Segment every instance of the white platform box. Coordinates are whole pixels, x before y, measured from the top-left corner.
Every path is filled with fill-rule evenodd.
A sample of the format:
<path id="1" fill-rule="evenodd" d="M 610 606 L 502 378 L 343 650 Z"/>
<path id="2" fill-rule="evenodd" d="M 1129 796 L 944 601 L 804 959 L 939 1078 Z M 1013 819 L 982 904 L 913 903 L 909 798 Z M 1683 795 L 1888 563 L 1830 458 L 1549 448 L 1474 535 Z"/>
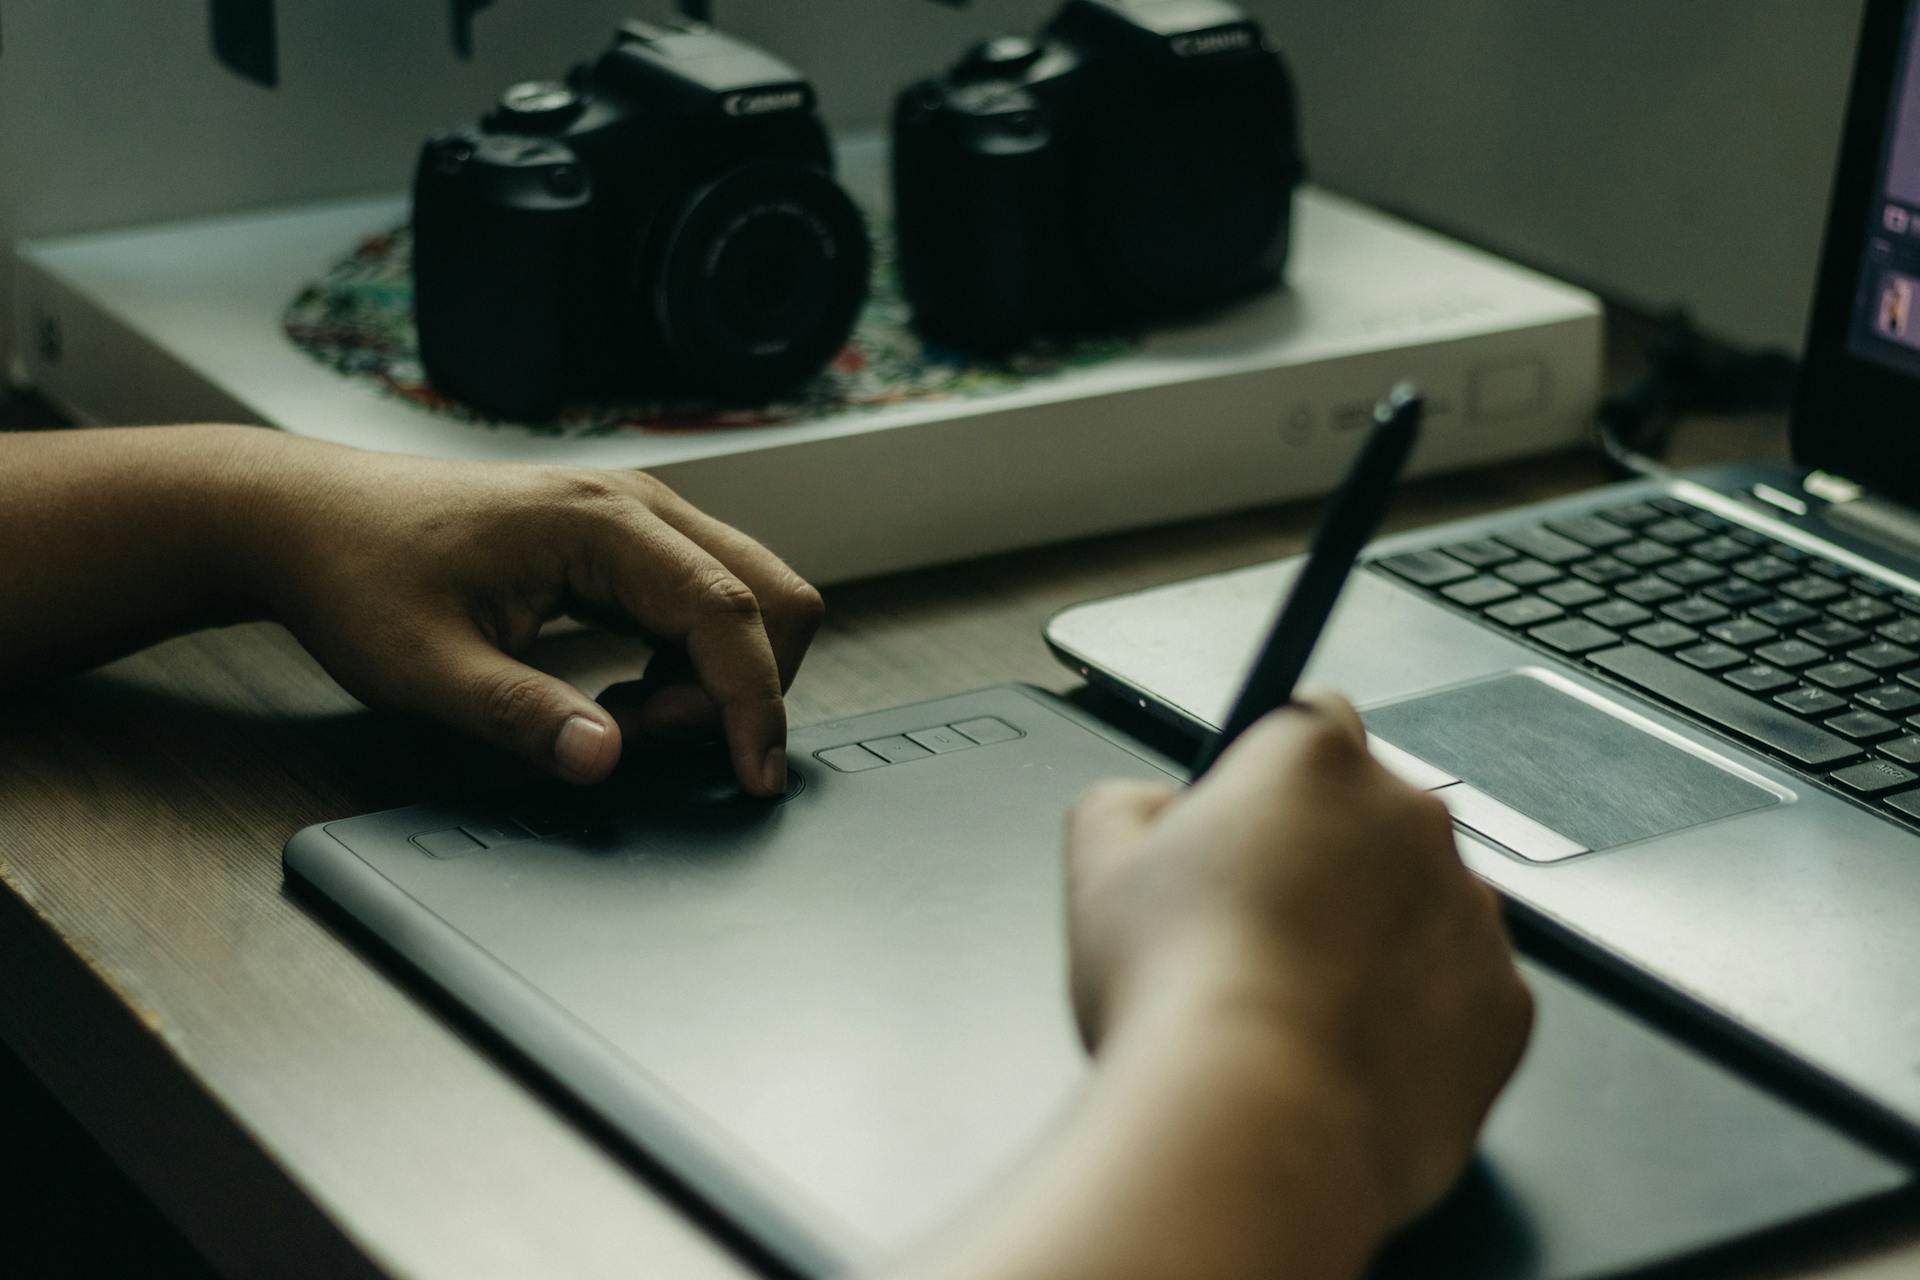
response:
<path id="1" fill-rule="evenodd" d="M 1432 411 L 1413 469 L 1426 474 L 1561 448 L 1581 438 L 1599 394 L 1602 312 L 1594 296 L 1320 191 L 1304 190 L 1298 201 L 1290 287 L 1203 323 L 1153 333 L 1127 356 L 976 398 L 901 403 L 784 425 L 713 432 L 557 439 L 512 427 L 483 428 L 434 414 L 324 368 L 284 337 L 280 320 L 294 294 L 364 238 L 404 222 L 403 199 L 354 200 L 18 245 L 16 300 L 26 382 L 81 422 L 241 420 L 376 450 L 649 469 L 702 507 L 760 537 L 817 582 L 832 582 L 1092 534 L 1246 508 L 1323 491 L 1341 473 L 1372 400 L 1397 378 L 1414 378 L 1427 390 Z M 877 200 L 878 148 L 848 149 L 847 183 Z"/>

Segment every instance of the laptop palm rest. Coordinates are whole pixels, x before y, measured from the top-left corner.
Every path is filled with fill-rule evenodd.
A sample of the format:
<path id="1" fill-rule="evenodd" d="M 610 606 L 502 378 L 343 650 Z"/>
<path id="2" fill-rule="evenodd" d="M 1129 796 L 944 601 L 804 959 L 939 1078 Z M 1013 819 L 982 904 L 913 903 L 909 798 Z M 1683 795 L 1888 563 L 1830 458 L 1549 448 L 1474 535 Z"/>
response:
<path id="1" fill-rule="evenodd" d="M 1533 861 L 1552 861 L 1638 842 L 1780 803 L 1783 795 L 1730 761 L 1722 760 L 1545 671 L 1520 670 L 1369 709 L 1364 716 L 1371 734 L 1428 767 L 1411 771 L 1417 781 L 1447 800 L 1459 824 Z"/>

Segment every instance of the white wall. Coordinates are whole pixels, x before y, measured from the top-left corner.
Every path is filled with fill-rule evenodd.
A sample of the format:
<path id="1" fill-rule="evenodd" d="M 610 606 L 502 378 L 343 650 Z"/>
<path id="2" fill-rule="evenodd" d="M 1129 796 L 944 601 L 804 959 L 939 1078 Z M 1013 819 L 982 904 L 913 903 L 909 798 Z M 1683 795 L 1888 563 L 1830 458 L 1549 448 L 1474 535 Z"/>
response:
<path id="1" fill-rule="evenodd" d="M 1314 173 L 1331 185 L 1407 210 L 1618 296 L 1652 306 L 1690 301 L 1713 329 L 1743 341 L 1800 345 L 1824 220 L 1862 0 L 1287 0 L 1262 6 L 1292 52 L 1308 109 Z"/>
<path id="2" fill-rule="evenodd" d="M 1858 0 L 1589 0 L 1254 0 L 1289 50 L 1304 90 L 1311 161 L 1320 180 L 1401 207 L 1643 302 L 1693 299 L 1710 322 L 1736 337 L 1796 341 L 1817 241 Z M 431 129 L 473 118 L 506 82 L 556 72 L 600 47 L 621 15 L 663 16 L 666 0 L 502 0 L 478 19 L 480 57 L 463 65 L 448 50 L 442 0 L 280 0 L 283 87 L 267 93 L 217 68 L 207 50 L 204 0 L 0 0 L 0 240 L 406 185 L 417 142 Z M 1020 0 L 980 0 L 965 13 L 914 0 L 720 0 L 721 16 L 742 35 L 768 43 L 813 73 L 838 124 L 875 124 L 898 82 L 944 63 L 978 33 L 1030 27 L 1051 5 Z M 0 361 L 12 348 L 7 263 L 0 258 Z"/>

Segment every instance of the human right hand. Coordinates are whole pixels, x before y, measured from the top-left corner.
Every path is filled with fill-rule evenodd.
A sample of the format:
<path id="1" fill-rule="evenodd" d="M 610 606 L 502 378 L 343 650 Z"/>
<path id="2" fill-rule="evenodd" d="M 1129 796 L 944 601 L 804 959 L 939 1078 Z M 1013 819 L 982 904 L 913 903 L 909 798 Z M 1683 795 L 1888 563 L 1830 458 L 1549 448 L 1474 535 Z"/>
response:
<path id="1" fill-rule="evenodd" d="M 1256 725 L 1190 792 L 1139 784 L 1109 784 L 1091 792 L 1073 812 L 1067 840 L 1074 992 L 1082 1034 L 1096 1050 L 1133 1020 L 1173 1005 L 1193 1011 L 1199 1022 L 1255 1023 L 1276 1046 L 1273 1070 L 1307 1082 L 1317 1125 L 1333 1121 L 1362 1154 L 1388 1230 L 1431 1208 L 1460 1174 L 1492 1101 L 1517 1064 L 1531 1025 L 1531 998 L 1513 963 L 1495 895 L 1462 866 L 1442 802 L 1402 783 L 1369 756 L 1360 719 L 1345 702 L 1325 699 L 1282 710 Z"/>

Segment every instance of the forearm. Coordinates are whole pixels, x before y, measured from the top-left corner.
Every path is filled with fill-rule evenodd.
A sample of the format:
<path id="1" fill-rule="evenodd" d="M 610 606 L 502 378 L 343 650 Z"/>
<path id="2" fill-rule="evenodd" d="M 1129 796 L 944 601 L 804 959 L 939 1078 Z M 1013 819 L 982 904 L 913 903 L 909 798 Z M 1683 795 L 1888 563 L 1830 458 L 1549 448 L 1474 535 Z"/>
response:
<path id="1" fill-rule="evenodd" d="M 1169 1003 L 1135 1017 L 1106 1047 L 1086 1093 L 1023 1171 L 901 1270 L 913 1280 L 1333 1280 L 1359 1276 L 1386 1231 L 1385 1213 L 1353 1133 L 1354 1116 L 1343 1090 L 1297 1060 L 1264 1021 Z"/>
<path id="2" fill-rule="evenodd" d="M 288 444 L 267 431 L 233 427 L 161 427 L 0 434 L 0 666 L 0 687 L 79 670 L 180 632 L 255 616 L 256 608 L 240 565 L 254 551 L 245 545 L 243 513 L 258 501 L 251 484 L 265 452 Z"/>

